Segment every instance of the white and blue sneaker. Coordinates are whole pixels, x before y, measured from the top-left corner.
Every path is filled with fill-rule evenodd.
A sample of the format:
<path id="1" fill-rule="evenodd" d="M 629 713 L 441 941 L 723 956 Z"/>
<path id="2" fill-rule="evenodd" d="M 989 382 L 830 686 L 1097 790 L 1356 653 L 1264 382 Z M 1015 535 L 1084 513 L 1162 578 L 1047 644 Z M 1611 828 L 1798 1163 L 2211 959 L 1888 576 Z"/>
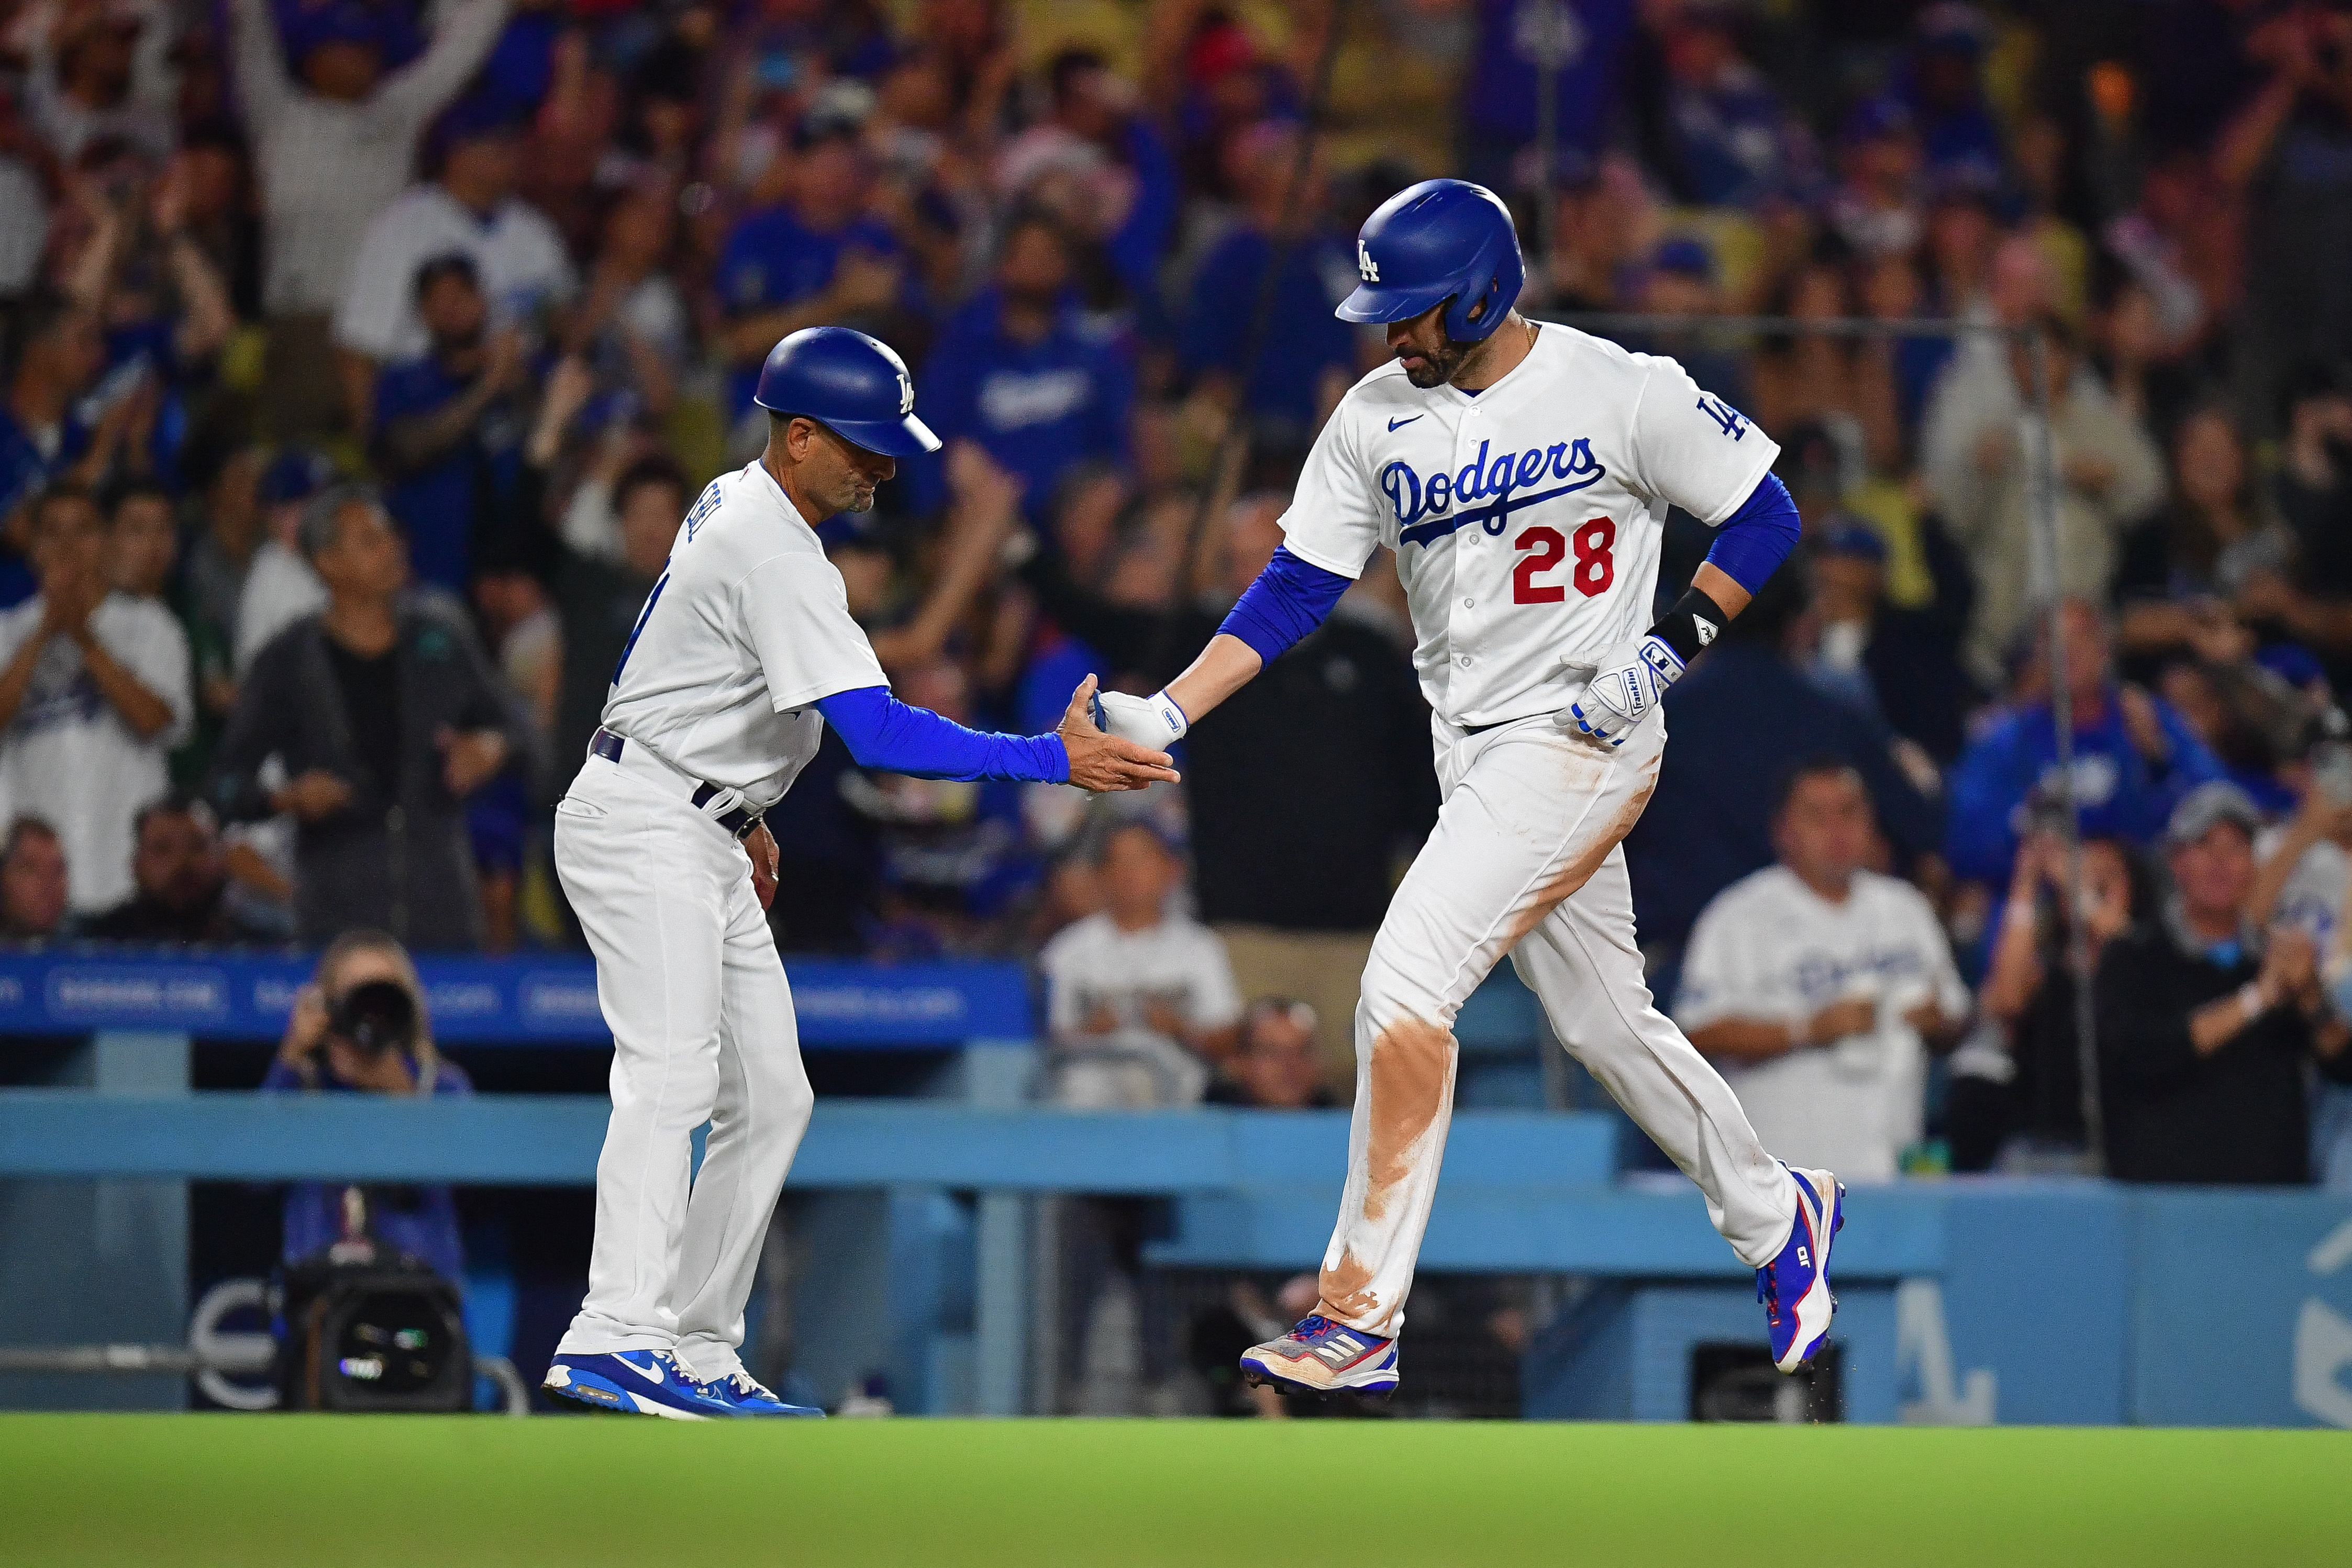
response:
<path id="1" fill-rule="evenodd" d="M 640 1350 L 594 1354 L 560 1354 L 551 1362 L 542 1385 L 548 1392 L 600 1409 L 686 1420 L 727 1418 L 738 1412 L 691 1375 L 668 1352 Z"/>
<path id="2" fill-rule="evenodd" d="M 1317 1314 L 1302 1319 L 1286 1336 L 1251 1348 L 1238 1363 L 1244 1380 L 1252 1385 L 1271 1384 L 1283 1393 L 1326 1395 L 1347 1390 L 1371 1396 L 1391 1395 L 1401 1383 L 1396 1339 L 1378 1337 Z"/>
<path id="3" fill-rule="evenodd" d="M 1825 1341 L 1836 1304 L 1827 1271 L 1833 1238 L 1843 1224 L 1843 1186 L 1828 1171 L 1794 1169 L 1784 1166 L 1794 1181 L 1798 1198 L 1796 1217 L 1790 1238 L 1772 1262 L 1757 1270 L 1757 1296 L 1766 1308 L 1775 1365 L 1784 1373 L 1793 1373 L 1812 1359 Z"/>
<path id="4" fill-rule="evenodd" d="M 732 1415 L 744 1417 L 788 1417 L 825 1418 L 825 1411 L 817 1406 L 801 1406 L 785 1402 L 745 1371 L 740 1369 L 728 1376 L 702 1385 L 707 1395 L 727 1405 Z"/>

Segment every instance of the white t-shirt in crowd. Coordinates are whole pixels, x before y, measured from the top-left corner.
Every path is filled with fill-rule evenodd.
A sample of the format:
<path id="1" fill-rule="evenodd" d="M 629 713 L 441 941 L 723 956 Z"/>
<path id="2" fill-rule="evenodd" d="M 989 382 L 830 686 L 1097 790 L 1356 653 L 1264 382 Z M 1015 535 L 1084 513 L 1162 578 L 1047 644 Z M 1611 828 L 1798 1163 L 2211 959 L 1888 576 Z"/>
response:
<path id="1" fill-rule="evenodd" d="M 140 809 L 168 791 L 167 753 L 185 737 L 192 720 L 191 656 L 184 631 L 162 603 L 117 591 L 91 612 L 89 629 L 110 655 L 169 706 L 173 719 L 152 738 L 140 739 L 102 695 L 73 641 L 55 636 L 41 652 L 24 701 L 0 737 L 0 823 L 22 814 L 38 815 L 57 830 L 67 858 L 69 906 L 76 915 L 96 914 L 131 896 L 133 819 Z M 0 615 L 0 664 L 11 659 L 41 625 L 46 601 L 38 595 Z"/>
<path id="2" fill-rule="evenodd" d="M 266 539 L 257 549 L 239 595 L 235 642 L 232 653 L 234 672 L 240 680 L 248 673 L 257 653 L 288 627 L 302 618 L 324 611 L 330 599 L 325 585 L 301 553 L 272 539 Z"/>
<path id="3" fill-rule="evenodd" d="M 684 517 L 672 546 L 668 567 L 652 590 L 627 645 L 604 711 L 603 725 L 693 778 L 741 791 L 750 805 L 763 809 L 781 797 L 817 748 L 824 728 L 816 700 L 842 691 L 888 685 L 866 636 L 849 613 L 845 580 L 824 555 L 816 535 L 764 466 L 756 462 L 713 480 Z"/>
<path id="4" fill-rule="evenodd" d="M 489 310 L 491 329 L 530 322 L 541 308 L 571 298 L 577 281 L 559 233 L 544 216 L 519 199 L 509 198 L 486 221 L 436 183 L 414 186 L 388 205 L 369 226 L 335 312 L 332 330 L 336 343 L 384 363 L 417 359 L 431 346 L 415 308 L 414 278 L 422 263 L 454 252 L 472 257 Z"/>
<path id="5" fill-rule="evenodd" d="M 1940 927 L 1925 898 L 1906 882 L 1859 871 L 1842 904 L 1823 899 L 1784 866 L 1775 864 L 1725 888 L 1702 912 L 1686 948 L 1674 1017 L 1686 1033 L 1728 1017 L 1800 1024 L 1834 1001 L 1864 995 L 1878 1001 L 1878 1029 L 1753 1065 L 1723 1064 L 1725 1073 L 1766 1148 L 1791 1165 L 1830 1169 L 1848 1180 L 1884 1181 L 1897 1175 L 1900 1152 L 1921 1134 L 1926 1073 L 1925 1045 L 1901 1017 L 1932 997 L 1947 1018 L 1959 1019 L 1970 1005 Z"/>
<path id="6" fill-rule="evenodd" d="M 1197 1103 L 1208 1083 L 1208 1065 L 1181 1042 L 1157 1031 L 1149 1019 L 1155 1003 L 1167 1005 L 1191 1031 L 1213 1030 L 1238 1022 L 1243 1008 L 1223 945 L 1214 934 L 1188 917 L 1168 916 L 1143 931 L 1123 931 L 1106 912 L 1076 922 L 1046 944 L 1039 962 L 1049 986 L 1049 1028 L 1060 1052 L 1047 1078 L 1046 1097 L 1068 1108 L 1143 1108 Z M 1091 1029 L 1106 1011 L 1113 1025 L 1108 1032 Z"/>
<path id="7" fill-rule="evenodd" d="M 1743 415 L 1699 388 L 1673 359 L 1640 354 L 1557 324 L 1542 324 L 1527 359 L 1475 397 L 1450 385 L 1416 389 L 1395 361 L 1370 373 L 1345 395 L 1314 444 L 1282 524 L 1292 554 L 1353 580 L 1378 545 L 1394 550 L 1417 641 L 1413 657 L 1425 697 L 1439 716 L 1456 725 L 1489 725 L 1564 709 L 1586 679 L 1563 668 L 1564 659 L 1588 664 L 1640 634 L 1651 619 L 1664 522 L 1671 505 L 1719 527 L 1759 483 L 1780 449 Z"/>

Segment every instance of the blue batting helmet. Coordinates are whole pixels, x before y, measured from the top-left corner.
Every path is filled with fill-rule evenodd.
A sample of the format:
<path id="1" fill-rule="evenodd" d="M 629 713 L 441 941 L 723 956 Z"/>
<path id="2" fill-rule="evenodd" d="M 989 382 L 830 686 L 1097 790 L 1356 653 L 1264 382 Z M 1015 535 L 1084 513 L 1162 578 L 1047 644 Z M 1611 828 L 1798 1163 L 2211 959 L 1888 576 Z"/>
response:
<path id="1" fill-rule="evenodd" d="M 941 440 L 913 413 L 915 393 L 905 361 L 891 349 L 866 334 L 839 326 L 803 328 L 780 340 L 766 357 L 757 385 L 753 402 L 772 413 L 809 418 L 857 446 L 896 458 L 939 450 Z"/>
<path id="2" fill-rule="evenodd" d="M 1526 271 L 1511 218 L 1502 200 L 1486 187 L 1456 179 L 1423 181 L 1395 194 L 1373 212 L 1360 231 L 1357 258 L 1362 282 L 1335 310 L 1339 319 L 1352 322 L 1386 323 L 1411 319 L 1451 299 L 1443 321 L 1449 339 L 1466 343 L 1485 340 L 1503 320 L 1523 287 Z"/>

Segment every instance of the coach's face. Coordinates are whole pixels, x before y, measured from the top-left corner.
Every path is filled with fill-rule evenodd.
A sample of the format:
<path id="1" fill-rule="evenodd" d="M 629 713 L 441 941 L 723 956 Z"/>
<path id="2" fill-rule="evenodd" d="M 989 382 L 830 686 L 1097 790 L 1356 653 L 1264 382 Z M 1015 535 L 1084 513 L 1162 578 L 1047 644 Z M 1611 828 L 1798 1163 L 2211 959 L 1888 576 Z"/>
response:
<path id="1" fill-rule="evenodd" d="M 1450 382 L 1478 345 L 1456 342 L 1446 335 L 1444 319 L 1450 299 L 1412 319 L 1389 323 L 1386 332 L 1387 346 L 1402 364 L 1409 380 L 1416 388 L 1430 389 Z"/>
<path id="2" fill-rule="evenodd" d="M 859 447 L 811 420 L 794 416 L 782 432 L 783 453 L 792 482 L 787 487 L 796 499 L 817 508 L 818 520 L 842 513 L 869 511 L 874 506 L 877 487 L 895 476 L 897 463 L 892 457 Z"/>

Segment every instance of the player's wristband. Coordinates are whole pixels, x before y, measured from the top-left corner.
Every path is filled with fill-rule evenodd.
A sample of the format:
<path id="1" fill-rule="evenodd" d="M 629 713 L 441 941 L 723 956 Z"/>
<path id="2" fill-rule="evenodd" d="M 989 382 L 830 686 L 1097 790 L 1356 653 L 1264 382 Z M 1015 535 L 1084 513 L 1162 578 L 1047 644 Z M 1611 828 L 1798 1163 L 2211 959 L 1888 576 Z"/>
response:
<path id="1" fill-rule="evenodd" d="M 2247 981 L 2237 993 L 2236 999 L 2245 1017 L 2250 1021 L 2259 1019 L 2269 1012 L 2274 1005 L 2260 979 Z"/>
<path id="2" fill-rule="evenodd" d="M 1694 585 L 1647 633 L 1664 643 L 1685 666 L 1722 632 L 1731 619 L 1706 595 Z"/>

